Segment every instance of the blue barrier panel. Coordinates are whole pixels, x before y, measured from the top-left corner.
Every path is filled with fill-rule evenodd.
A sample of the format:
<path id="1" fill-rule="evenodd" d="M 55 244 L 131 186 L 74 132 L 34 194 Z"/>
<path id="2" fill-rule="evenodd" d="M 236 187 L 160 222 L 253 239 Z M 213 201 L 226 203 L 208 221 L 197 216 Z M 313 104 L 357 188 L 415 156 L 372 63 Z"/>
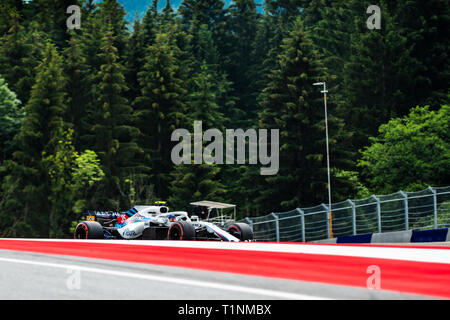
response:
<path id="1" fill-rule="evenodd" d="M 371 243 L 372 233 L 368 233 L 370 234 L 365 234 L 350 236 L 338 237 L 337 239 L 337 243 Z"/>
<path id="2" fill-rule="evenodd" d="M 441 242 L 446 241 L 447 234 L 448 232 L 448 228 L 440 228 L 442 229 L 424 230 L 419 231 L 417 230 L 413 230 L 411 238 L 411 242 Z"/>

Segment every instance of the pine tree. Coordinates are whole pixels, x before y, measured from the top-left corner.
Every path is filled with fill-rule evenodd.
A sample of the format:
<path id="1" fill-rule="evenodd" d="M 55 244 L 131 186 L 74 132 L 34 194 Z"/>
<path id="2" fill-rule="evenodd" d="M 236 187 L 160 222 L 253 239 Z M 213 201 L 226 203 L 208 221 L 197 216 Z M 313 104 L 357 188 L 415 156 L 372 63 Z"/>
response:
<path id="1" fill-rule="evenodd" d="M 188 164 L 178 164 L 171 173 L 170 192 L 170 196 L 168 199 L 170 206 L 182 210 L 186 210 L 190 202 L 208 199 L 215 201 L 223 201 L 226 194 L 226 189 L 222 182 L 222 177 L 221 168 L 216 164 L 203 163 L 198 165 L 193 162 Z M 217 90 L 214 85 L 215 80 L 205 60 L 194 77 L 192 90 L 187 99 L 188 103 L 189 119 L 191 121 L 187 127 L 190 132 L 193 132 L 193 121 L 201 121 L 203 130 L 214 129 L 223 130 L 224 117 L 218 104 L 218 97 Z M 194 155 L 190 155 L 192 160 Z"/>
<path id="2" fill-rule="evenodd" d="M 354 182 L 355 159 L 357 158 L 357 151 L 351 143 L 352 139 L 352 133 L 345 124 L 344 120 L 347 115 L 341 112 L 349 107 L 345 100 L 344 79 L 344 67 L 350 56 L 351 36 L 356 33 L 353 21 L 357 16 L 359 21 L 366 16 L 360 14 L 366 8 L 359 6 L 357 10 L 351 1 L 312 0 L 308 3 L 304 10 L 305 29 L 309 32 L 314 47 L 324 65 L 323 78 L 326 82 L 328 92 L 327 99 L 327 105 L 328 113 L 331 118 L 329 131 L 333 134 L 329 148 L 333 163 L 338 169 L 331 171 L 332 197 L 337 201 L 344 200 L 358 193 L 358 186 Z M 333 139 L 340 142 L 333 144 Z"/>
<path id="3" fill-rule="evenodd" d="M 257 28 L 258 16 L 255 4 L 253 0 L 238 0 L 233 3 L 229 9 L 231 15 L 230 20 L 232 37 L 233 49 L 228 58 L 229 64 L 224 66 L 226 70 L 230 80 L 233 84 L 234 93 L 237 99 L 236 106 L 244 116 L 232 120 L 239 127 L 247 127 L 256 123 L 257 111 L 256 99 L 259 92 L 253 90 L 257 89 L 252 84 L 256 77 L 255 66 L 258 61 L 257 57 L 262 54 L 254 51 Z"/>
<path id="4" fill-rule="evenodd" d="M 265 13 L 258 27 L 256 35 L 257 40 L 254 51 L 260 58 L 257 62 L 260 66 L 258 70 L 254 72 L 257 79 L 255 85 L 258 91 L 256 92 L 260 92 L 269 84 L 269 75 L 277 66 L 278 55 L 280 54 L 282 41 L 287 35 L 292 28 L 291 23 L 293 17 L 297 17 L 301 9 L 301 0 L 286 1 L 264 0 L 264 7 Z M 257 97 L 257 101 L 261 101 L 261 93 Z"/>
<path id="5" fill-rule="evenodd" d="M 223 124 L 229 125 L 239 118 L 244 116 L 244 113 L 236 108 L 234 108 L 236 103 L 231 81 L 229 80 L 227 75 L 220 66 L 221 59 L 217 48 L 214 43 L 212 33 L 208 28 L 206 24 L 199 24 L 194 20 L 191 24 L 189 32 L 191 36 L 188 40 L 188 44 L 186 49 L 188 52 L 184 59 L 189 66 L 184 73 L 192 75 L 186 81 L 189 92 L 195 92 L 198 88 L 192 80 L 201 72 L 207 70 L 211 86 L 214 87 L 215 102 L 219 107 L 221 112 L 225 118 Z"/>
<path id="6" fill-rule="evenodd" d="M 155 39 L 155 36 L 157 32 L 159 15 L 157 8 L 157 4 L 158 0 L 152 0 L 152 6 L 149 6 L 142 20 L 142 24 L 144 47 L 146 48 L 150 45 L 152 45 Z"/>
<path id="7" fill-rule="evenodd" d="M 408 43 L 407 38 L 397 31 L 399 27 L 385 4 L 382 10 L 382 25 L 380 30 L 368 30 L 365 18 L 355 19 L 356 31 L 352 35 L 352 41 L 350 49 L 350 56 L 343 69 L 343 80 L 344 104 L 342 110 L 342 116 L 346 121 L 346 125 L 353 135 L 351 141 L 353 150 L 358 150 L 368 143 L 369 137 L 376 135 L 379 125 L 387 122 L 390 118 L 405 114 L 414 102 L 410 100 L 410 88 L 415 88 L 420 77 L 421 65 L 411 55 L 412 48 Z"/>
<path id="8" fill-rule="evenodd" d="M 417 76 L 410 71 L 410 77 L 414 77 L 416 81 L 407 83 L 409 107 L 403 110 L 402 115 L 406 115 L 411 107 L 418 105 L 430 105 L 436 110 L 443 104 L 448 102 L 448 84 L 450 75 L 448 65 L 448 54 L 450 47 L 450 42 L 449 38 L 450 30 L 450 4 L 448 0 L 435 0 L 429 1 L 409 0 L 407 1 L 395 2 L 385 1 L 383 5 L 388 11 L 396 23 L 396 33 L 405 41 L 404 45 L 407 49 L 410 59 L 417 61 L 418 65 L 411 71 L 417 71 Z"/>
<path id="9" fill-rule="evenodd" d="M 58 49 L 62 50 L 65 48 L 67 41 L 70 37 L 67 32 L 67 25 L 66 23 L 68 16 L 66 12 L 68 7 L 72 5 L 76 5 L 81 6 L 81 1 L 77 0 L 33 0 L 27 5 L 34 13 L 32 19 L 39 27 L 39 31 L 43 32 L 56 46 Z"/>
<path id="10" fill-rule="evenodd" d="M 297 19 L 294 23 L 293 28 L 288 37 L 283 40 L 282 49 L 278 62 L 278 68 L 271 73 L 269 86 L 264 90 L 262 104 L 263 110 L 260 115 L 260 128 L 280 129 L 280 166 L 278 174 L 265 178 L 266 185 L 260 186 L 260 198 L 258 202 L 267 210 L 281 211 L 280 209 L 294 208 L 298 206 L 316 203 L 325 199 L 326 189 L 326 172 L 325 151 L 324 116 L 322 111 L 320 95 L 312 84 L 321 78 L 323 70 L 319 60 L 305 31 L 301 20 Z"/>
<path id="11" fill-rule="evenodd" d="M 37 24 L 30 24 L 28 32 L 21 21 L 22 18 L 19 12 L 13 9 L 9 12 L 8 21 L 8 29 L 7 33 L 0 37 L 0 73 L 5 79 L 11 88 L 17 95 L 20 100 L 24 103 L 28 101 L 30 94 L 31 88 L 34 83 L 36 74 L 35 69 L 42 58 L 43 44 L 46 40 L 40 31 L 39 33 Z"/>
<path id="12" fill-rule="evenodd" d="M 220 0 L 183 0 L 178 9 L 178 11 L 181 16 L 181 22 L 186 30 L 190 29 L 192 23 L 196 23 L 199 25 L 205 24 L 212 33 L 212 36 L 214 44 L 217 48 L 223 65 L 227 65 L 229 53 L 233 50 L 233 45 L 229 28 L 230 23 L 228 11 L 225 7 L 224 1 Z"/>
<path id="13" fill-rule="evenodd" d="M 221 0 L 202 0 L 198 1 L 190 0 L 184 0 L 180 5 L 178 10 L 182 17 L 183 24 L 188 27 L 193 20 L 197 20 L 201 24 L 206 24 L 211 31 L 216 30 L 225 22 L 225 18 L 226 12 L 224 9 L 225 3 Z M 218 34 L 214 34 L 215 36 Z"/>
<path id="14" fill-rule="evenodd" d="M 348 1 L 315 0 L 310 2 L 305 10 L 305 27 L 310 33 L 315 48 L 318 52 L 327 70 L 327 86 L 333 94 L 333 99 L 336 103 L 338 109 L 342 104 L 343 76 L 342 71 L 346 62 L 349 60 L 350 54 L 351 35 L 355 32 L 355 27 L 353 21 L 354 17 L 358 15 L 358 11 L 353 9 L 351 3 Z"/>
<path id="15" fill-rule="evenodd" d="M 166 0 L 166 6 L 163 8 L 162 13 L 162 26 L 166 25 L 168 23 L 172 22 L 174 18 L 175 14 L 172 7 L 171 6 L 170 0 Z"/>
<path id="16" fill-rule="evenodd" d="M 5 34 L 10 30 L 11 26 L 11 16 L 13 12 L 15 15 L 23 17 L 23 10 L 24 4 L 22 0 L 5 0 L 0 3 L 0 35 L 4 35 Z"/>
<path id="17" fill-rule="evenodd" d="M 218 92 L 216 85 L 216 79 L 214 79 L 214 73 L 211 72 L 205 60 L 193 78 L 193 86 L 188 97 L 189 107 L 189 120 L 194 121 L 202 121 L 205 127 L 223 129 L 225 120 L 222 110 L 219 104 L 221 92 Z"/>
<path id="18" fill-rule="evenodd" d="M 124 94 L 127 89 L 125 82 L 124 69 L 118 58 L 112 29 L 109 30 L 102 39 L 99 58 L 102 62 L 99 73 L 95 76 L 95 109 L 90 110 L 89 121 L 91 128 L 90 144 L 101 160 L 103 170 L 105 174 L 104 185 L 98 188 L 98 201 L 108 208 L 117 210 L 127 196 L 120 188 L 125 176 L 134 170 L 133 158 L 140 151 L 135 141 L 139 130 L 132 125 L 132 109 Z"/>
<path id="19" fill-rule="evenodd" d="M 179 59 L 180 51 L 172 35 L 162 33 L 156 35 L 155 43 L 148 47 L 145 65 L 139 75 L 139 80 L 141 87 L 141 93 L 136 99 L 133 104 L 135 111 L 134 115 L 137 127 L 141 130 L 139 145 L 143 151 L 142 165 L 152 168 L 150 178 L 155 187 L 155 195 L 160 198 L 168 198 L 169 174 L 173 167 L 170 156 L 172 147 L 171 132 L 177 128 L 185 127 L 186 123 L 185 117 L 187 109 L 185 102 L 187 92 L 184 86 Z"/>
<path id="20" fill-rule="evenodd" d="M 213 37 L 211 32 L 206 24 L 200 24 L 195 18 L 191 23 L 190 27 L 189 32 L 191 36 L 189 45 L 191 46 L 189 48 L 192 54 L 192 62 L 194 70 L 199 68 L 203 63 L 207 64 L 209 68 L 217 72 L 219 67 L 219 62 L 220 58 L 217 47 L 214 43 Z"/>
<path id="21" fill-rule="evenodd" d="M 99 9 L 96 13 L 103 27 L 102 31 L 105 33 L 109 31 L 112 32 L 114 42 L 113 44 L 117 49 L 119 60 L 123 61 L 125 54 L 126 45 L 128 34 L 127 26 L 128 22 L 125 19 L 126 12 L 123 6 L 116 0 L 104 0 L 98 5 Z M 104 28 L 107 27 L 106 31 Z"/>
<path id="22" fill-rule="evenodd" d="M 47 173 L 42 164 L 43 157 L 54 152 L 60 132 L 68 126 L 64 121 L 64 117 L 66 110 L 64 95 L 65 82 L 61 57 L 53 44 L 47 42 L 42 62 L 37 69 L 36 82 L 33 86 L 30 99 L 24 109 L 26 114 L 19 133 L 16 137 L 19 144 L 19 150 L 15 152 L 13 161 L 7 161 L 4 168 L 8 174 L 5 178 L 2 187 L 6 196 L 2 212 L 8 212 L 12 216 L 5 219 L 6 227 L 2 228 L 9 235 L 21 236 L 20 232 L 25 232 L 25 235 L 33 235 L 48 236 L 49 206 L 48 197 L 49 193 L 49 181 Z"/>
<path id="23" fill-rule="evenodd" d="M 62 58 L 58 53 L 55 47 L 51 42 L 47 42 L 42 62 L 38 67 L 37 72 L 36 81 L 32 89 L 31 95 L 30 99 L 25 107 L 26 116 L 18 138 L 21 143 L 22 151 L 15 154 L 15 157 L 25 163 L 34 163 L 40 159 L 43 152 L 50 153 L 53 149 L 58 131 L 66 126 L 64 122 L 64 118 L 66 111 L 64 86 L 66 81 L 63 72 L 62 63 Z"/>
<path id="24" fill-rule="evenodd" d="M 256 97 L 255 96 L 256 106 L 259 112 L 259 104 L 260 94 L 267 85 L 268 83 L 268 76 L 272 67 L 268 59 L 269 53 L 272 49 L 271 40 L 274 35 L 274 27 L 271 22 L 271 18 L 265 14 L 257 21 L 257 25 L 252 55 L 255 58 L 253 68 L 249 69 L 253 77 L 250 88 L 250 91 L 255 93 Z"/>
<path id="25" fill-rule="evenodd" d="M 146 54 L 146 48 L 149 46 L 145 44 L 145 30 L 140 20 L 136 16 L 135 18 L 133 28 L 133 33 L 129 38 L 127 43 L 126 58 L 126 77 L 128 88 L 127 97 L 132 101 L 136 97 L 137 97 L 140 91 L 140 87 L 138 79 L 138 75 L 141 70 L 144 63 L 145 58 Z"/>
<path id="26" fill-rule="evenodd" d="M 277 9 L 278 6 L 285 6 L 280 2 L 276 2 L 265 1 L 264 6 L 265 14 L 257 21 L 254 44 L 252 48 L 252 55 L 255 60 L 253 68 L 248 68 L 249 76 L 253 78 L 248 90 L 256 95 L 251 97 L 255 104 L 253 113 L 247 114 L 247 125 L 251 125 L 255 127 L 265 128 L 258 119 L 263 109 L 263 101 L 267 98 L 263 93 L 265 88 L 269 86 L 271 74 L 278 68 L 278 56 L 281 52 L 281 46 L 282 40 L 288 33 L 291 28 L 290 23 L 291 17 L 286 15 L 286 11 Z M 236 205 L 249 215 L 254 215 L 265 214 L 268 210 L 265 196 L 261 196 L 261 190 L 268 189 L 271 187 L 267 182 L 264 176 L 261 176 L 259 166 L 251 165 L 233 165 L 224 168 L 225 173 L 224 178 L 229 189 L 228 195 Z M 298 2 L 295 6 L 299 6 Z"/>
<path id="27" fill-rule="evenodd" d="M 64 68 L 68 80 L 66 89 L 67 95 L 67 120 L 70 121 L 74 130 L 73 137 L 73 142 L 76 149 L 80 150 L 91 149 L 94 142 L 91 129 L 95 120 L 92 120 L 93 113 L 97 108 L 97 94 L 96 87 L 99 81 L 98 77 L 98 73 L 103 63 L 101 56 L 103 39 L 108 26 L 103 25 L 99 17 L 98 10 L 90 13 L 85 9 L 87 13 L 83 13 L 82 29 L 70 31 L 71 37 L 64 52 L 65 63 Z"/>
<path id="28" fill-rule="evenodd" d="M 73 32 L 67 47 L 64 51 L 64 69 L 67 80 L 66 84 L 67 99 L 66 104 L 67 106 L 66 121 L 70 123 L 74 132 L 72 138 L 76 148 L 88 147 L 81 143 L 80 138 L 84 136 L 88 130 L 87 126 L 85 122 L 88 111 L 88 107 L 91 100 L 91 77 L 89 73 L 89 67 L 87 63 L 87 59 L 83 50 L 82 37 Z"/>

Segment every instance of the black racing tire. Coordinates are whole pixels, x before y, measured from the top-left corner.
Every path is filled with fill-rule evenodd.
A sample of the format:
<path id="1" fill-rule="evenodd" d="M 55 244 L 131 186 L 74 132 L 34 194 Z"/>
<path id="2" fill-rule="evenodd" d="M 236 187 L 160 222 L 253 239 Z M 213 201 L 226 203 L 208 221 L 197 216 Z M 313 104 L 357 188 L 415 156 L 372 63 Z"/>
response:
<path id="1" fill-rule="evenodd" d="M 242 241 L 253 240 L 254 237 L 252 228 L 247 224 L 245 223 L 234 223 L 228 227 L 227 232 L 234 236 L 240 240 Z"/>
<path id="2" fill-rule="evenodd" d="M 179 221 L 172 223 L 172 224 L 169 229 L 167 235 L 167 239 L 170 240 L 194 240 L 195 238 L 195 229 L 193 225 L 189 222 L 185 221 Z"/>
<path id="3" fill-rule="evenodd" d="M 100 223 L 99 223 L 95 221 L 83 221 L 76 226 L 74 233 L 74 239 L 104 239 L 104 235 L 103 228 Z"/>

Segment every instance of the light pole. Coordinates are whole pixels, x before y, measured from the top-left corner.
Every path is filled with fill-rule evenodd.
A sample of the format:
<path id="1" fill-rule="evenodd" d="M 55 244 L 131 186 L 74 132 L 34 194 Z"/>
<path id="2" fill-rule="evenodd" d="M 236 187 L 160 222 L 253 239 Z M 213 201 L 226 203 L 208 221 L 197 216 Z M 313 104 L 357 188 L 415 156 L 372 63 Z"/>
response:
<path id="1" fill-rule="evenodd" d="M 324 95 L 324 100 L 325 118 L 326 140 L 327 163 L 328 187 L 328 194 L 329 204 L 328 209 L 329 209 L 330 231 L 330 237 L 333 238 L 332 223 L 331 199 L 331 191 L 330 176 L 330 172 L 329 151 L 328 127 L 327 114 L 327 96 L 326 83 L 324 82 L 319 82 L 312 84 L 315 86 L 319 86 L 323 85 L 323 91 L 321 91 Z"/>

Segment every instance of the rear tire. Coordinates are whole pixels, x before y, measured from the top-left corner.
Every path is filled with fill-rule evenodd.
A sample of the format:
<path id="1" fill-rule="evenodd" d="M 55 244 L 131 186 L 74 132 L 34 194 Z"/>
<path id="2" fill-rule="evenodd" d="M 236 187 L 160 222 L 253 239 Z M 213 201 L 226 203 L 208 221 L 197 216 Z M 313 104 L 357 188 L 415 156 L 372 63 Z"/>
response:
<path id="1" fill-rule="evenodd" d="M 104 235 L 103 228 L 100 223 L 99 223 L 95 221 L 83 221 L 76 226 L 74 233 L 74 239 L 104 239 Z"/>
<path id="2" fill-rule="evenodd" d="M 253 240 L 254 237 L 253 232 L 251 228 L 248 224 L 244 223 L 234 223 L 228 227 L 227 232 L 239 239 L 240 241 Z"/>
<path id="3" fill-rule="evenodd" d="M 178 221 L 173 223 L 172 224 L 168 230 L 167 239 L 170 240 L 191 240 L 195 239 L 195 229 L 193 225 L 189 222 L 185 221 Z"/>

